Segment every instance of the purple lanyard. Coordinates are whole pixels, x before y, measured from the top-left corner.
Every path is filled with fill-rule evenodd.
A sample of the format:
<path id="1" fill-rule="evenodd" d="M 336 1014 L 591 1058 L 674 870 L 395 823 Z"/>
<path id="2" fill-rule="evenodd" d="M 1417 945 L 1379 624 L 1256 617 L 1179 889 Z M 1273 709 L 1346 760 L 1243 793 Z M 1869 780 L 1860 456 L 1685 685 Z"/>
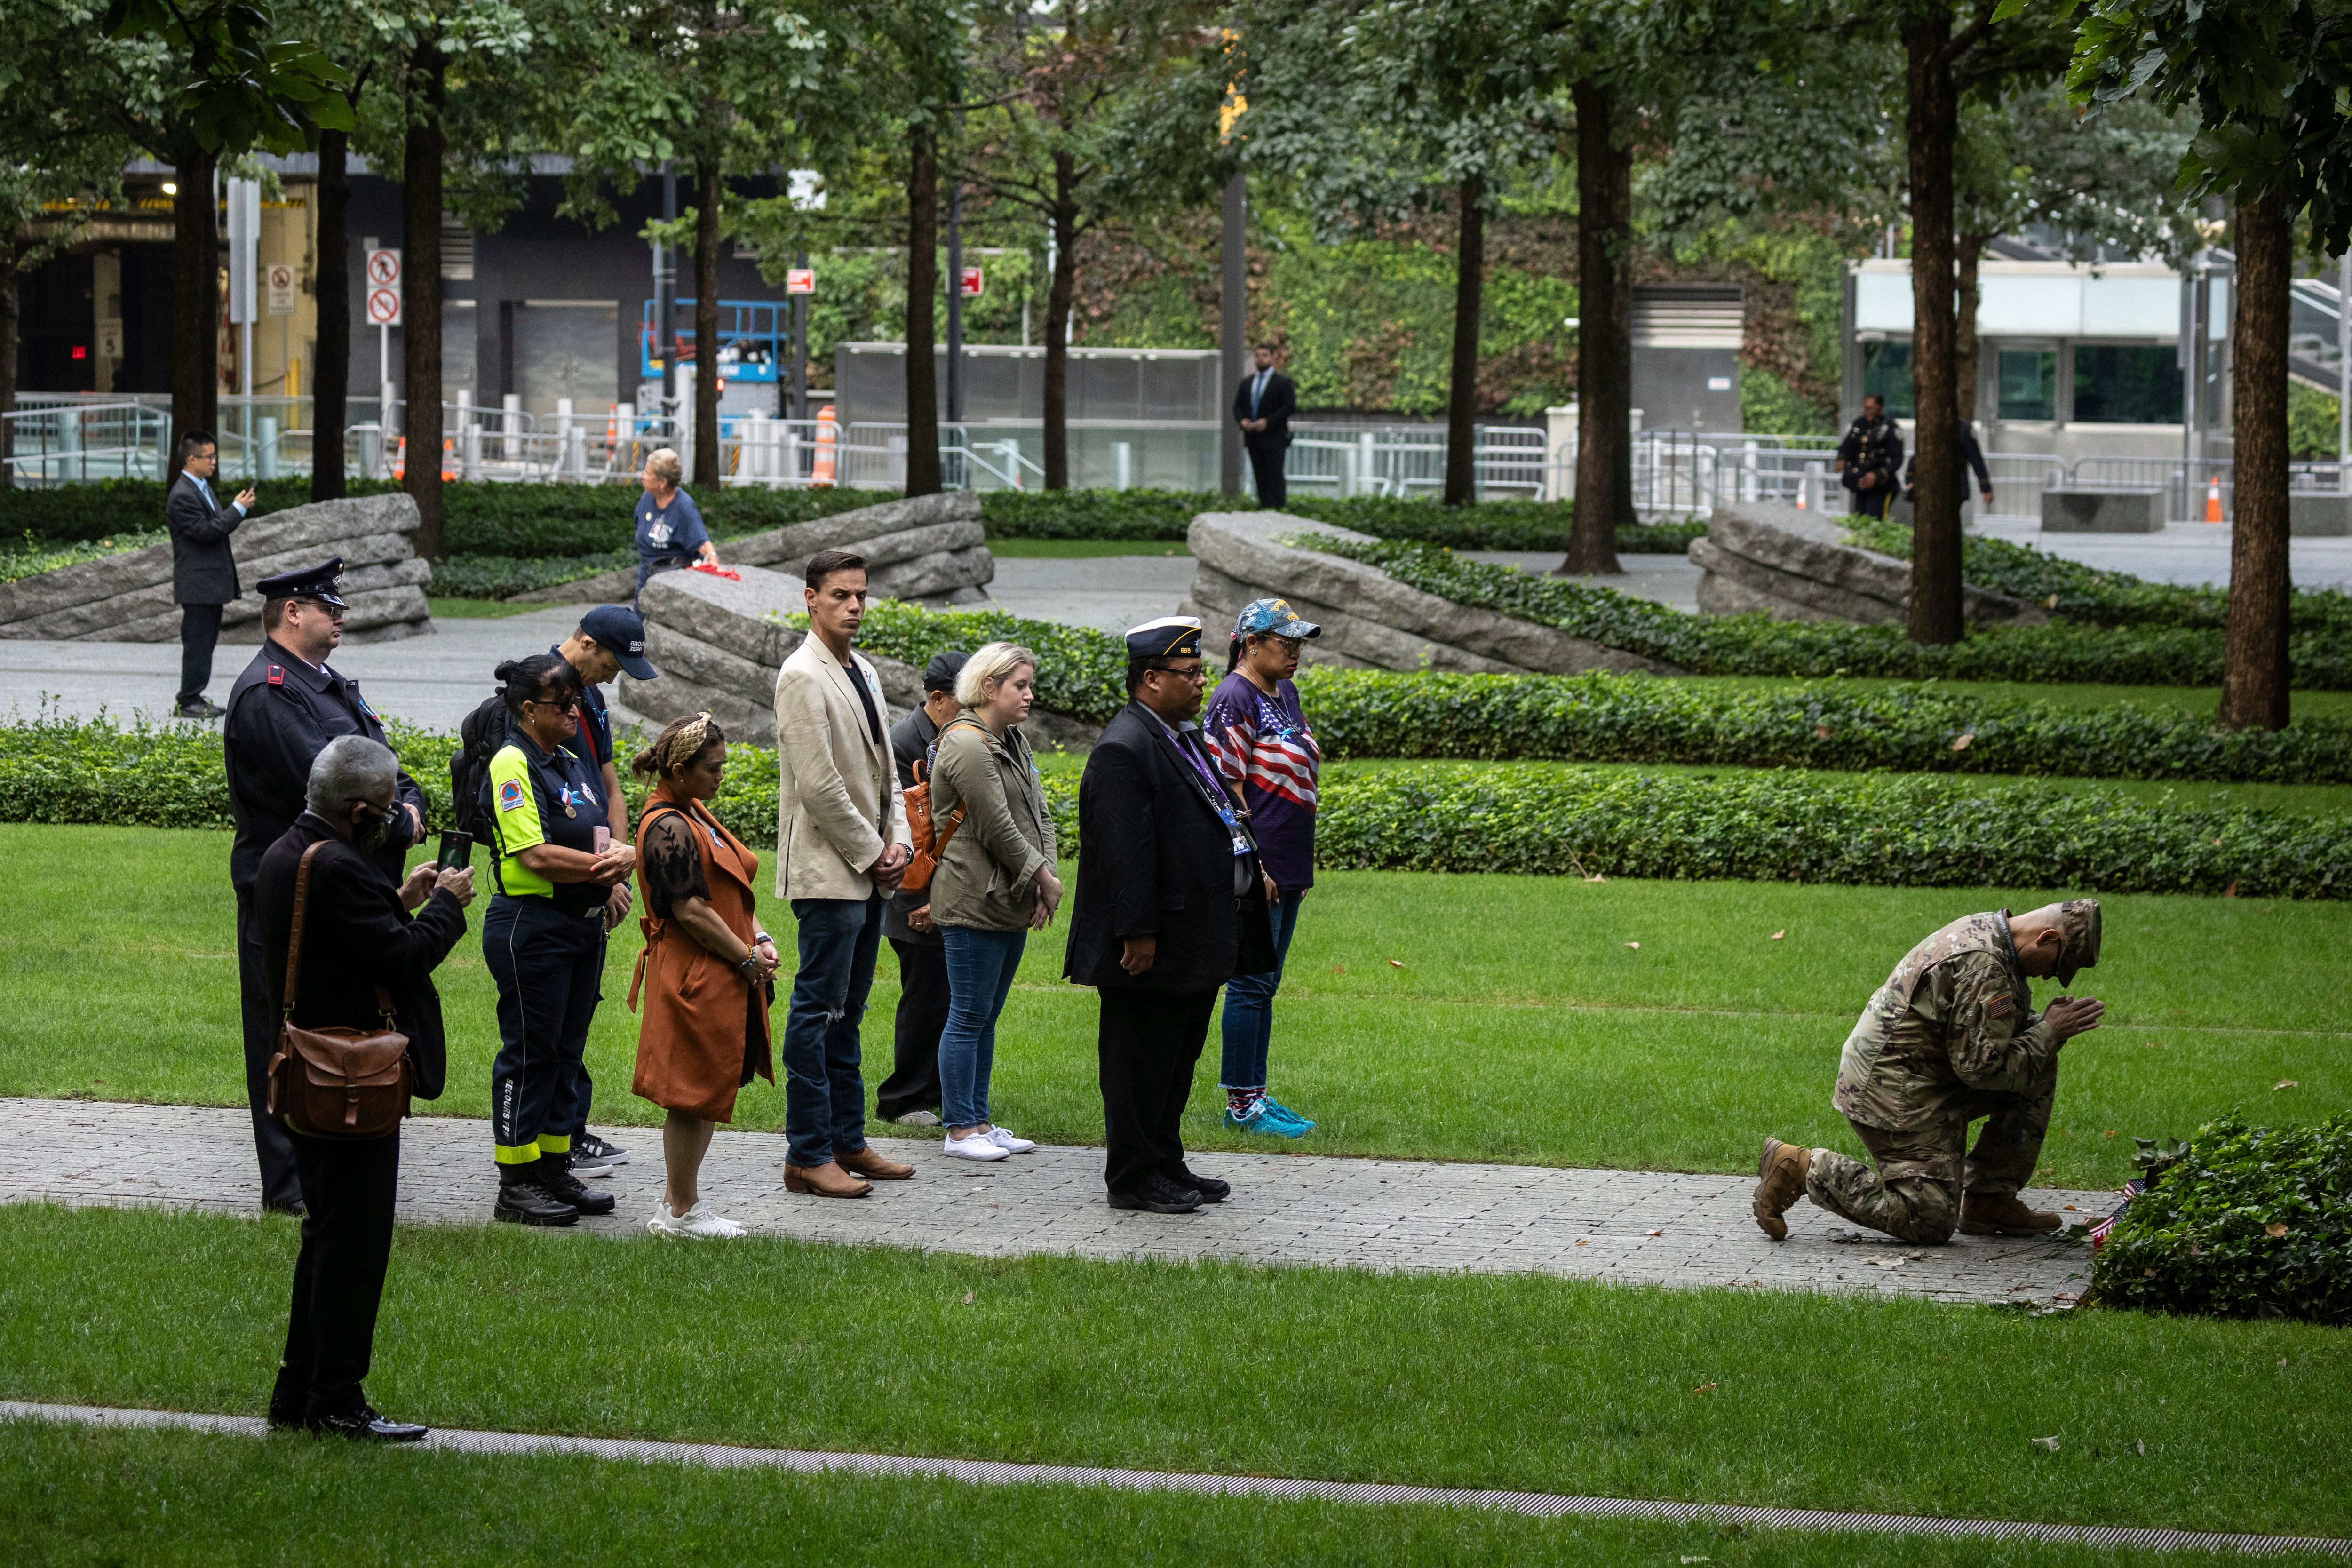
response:
<path id="1" fill-rule="evenodd" d="M 1174 748 L 1208 786 L 1213 797 L 1223 804 L 1226 798 L 1223 785 L 1220 778 L 1193 752 L 1183 745 L 1181 735 L 1171 728 L 1163 725 L 1163 731 Z"/>

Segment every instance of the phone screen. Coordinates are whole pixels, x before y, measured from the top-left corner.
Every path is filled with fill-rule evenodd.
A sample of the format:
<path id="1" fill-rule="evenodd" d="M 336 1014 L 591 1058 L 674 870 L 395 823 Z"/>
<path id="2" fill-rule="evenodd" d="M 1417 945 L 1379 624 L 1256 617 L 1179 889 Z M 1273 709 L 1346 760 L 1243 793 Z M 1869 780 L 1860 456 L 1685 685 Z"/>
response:
<path id="1" fill-rule="evenodd" d="M 436 864 L 444 870 L 462 869 L 468 866 L 473 840 L 470 835 L 461 831 L 450 830 L 441 833 Z"/>
<path id="2" fill-rule="evenodd" d="M 593 853 L 602 856 L 609 847 L 611 839 L 611 831 L 608 826 L 599 825 L 592 827 L 592 842 Z"/>

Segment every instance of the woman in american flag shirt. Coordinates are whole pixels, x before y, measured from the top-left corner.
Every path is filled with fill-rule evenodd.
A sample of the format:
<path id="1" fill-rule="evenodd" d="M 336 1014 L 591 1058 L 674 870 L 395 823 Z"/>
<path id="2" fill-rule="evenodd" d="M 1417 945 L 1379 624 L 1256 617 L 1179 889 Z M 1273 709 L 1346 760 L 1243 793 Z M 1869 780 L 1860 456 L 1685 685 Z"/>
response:
<path id="1" fill-rule="evenodd" d="M 1253 602 L 1238 616 L 1230 644 L 1229 669 L 1202 715 L 1202 731 L 1221 770 L 1247 811 L 1264 869 L 1278 889 L 1271 909 L 1276 958 L 1269 973 L 1233 976 L 1227 984 L 1222 1021 L 1223 1063 L 1219 1080 L 1228 1098 L 1224 1125 L 1244 1131 L 1300 1139 L 1316 1125 L 1267 1093 L 1267 1066 L 1273 1004 L 1303 897 L 1312 885 L 1319 750 L 1305 718 L 1294 679 L 1304 641 L 1319 636 L 1320 626 L 1299 618 L 1285 600 L 1271 598 Z"/>

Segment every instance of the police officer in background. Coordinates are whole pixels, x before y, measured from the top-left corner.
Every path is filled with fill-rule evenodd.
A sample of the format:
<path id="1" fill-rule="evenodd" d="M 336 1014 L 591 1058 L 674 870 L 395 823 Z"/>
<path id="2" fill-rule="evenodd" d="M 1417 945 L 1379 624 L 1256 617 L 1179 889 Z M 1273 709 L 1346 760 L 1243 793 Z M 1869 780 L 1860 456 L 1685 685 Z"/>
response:
<path id="1" fill-rule="evenodd" d="M 265 643 L 232 687 L 224 726 L 226 777 L 235 831 L 229 870 L 236 900 L 241 1012 L 248 1097 L 266 1208 L 299 1214 L 303 1207 L 291 1145 L 282 1123 L 267 1110 L 267 1068 L 276 1046 L 278 1008 L 267 977 L 264 938 L 253 894 L 262 856 L 302 814 L 312 763 L 330 740 L 353 734 L 384 744 L 383 724 L 352 681 L 325 663 L 340 640 L 346 603 L 336 592 L 343 563 L 337 558 L 261 579 Z M 398 774 L 394 824 L 385 842 L 370 856 L 396 887 L 402 882 L 407 849 L 425 839 L 425 796 L 404 770 Z"/>
<path id="2" fill-rule="evenodd" d="M 1889 501 L 1900 488 L 1898 481 L 1904 460 L 1904 447 L 1899 428 L 1885 413 L 1884 398 L 1874 394 L 1864 397 L 1862 413 L 1850 427 L 1838 450 L 1837 468 L 1843 486 L 1853 495 L 1853 514 L 1884 519 Z"/>

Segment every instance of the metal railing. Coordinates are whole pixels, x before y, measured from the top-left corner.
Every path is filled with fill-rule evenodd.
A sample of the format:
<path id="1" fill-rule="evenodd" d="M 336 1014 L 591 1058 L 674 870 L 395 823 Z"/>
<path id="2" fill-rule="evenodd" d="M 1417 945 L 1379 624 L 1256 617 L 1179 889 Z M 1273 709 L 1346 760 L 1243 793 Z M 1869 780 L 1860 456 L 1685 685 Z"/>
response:
<path id="1" fill-rule="evenodd" d="M 168 470 L 170 416 L 136 401 L 125 402 L 46 404 L 16 409 L 0 421 L 0 462 L 5 462 L 5 482 L 22 486 L 43 487 L 119 479 L 160 479 Z"/>

